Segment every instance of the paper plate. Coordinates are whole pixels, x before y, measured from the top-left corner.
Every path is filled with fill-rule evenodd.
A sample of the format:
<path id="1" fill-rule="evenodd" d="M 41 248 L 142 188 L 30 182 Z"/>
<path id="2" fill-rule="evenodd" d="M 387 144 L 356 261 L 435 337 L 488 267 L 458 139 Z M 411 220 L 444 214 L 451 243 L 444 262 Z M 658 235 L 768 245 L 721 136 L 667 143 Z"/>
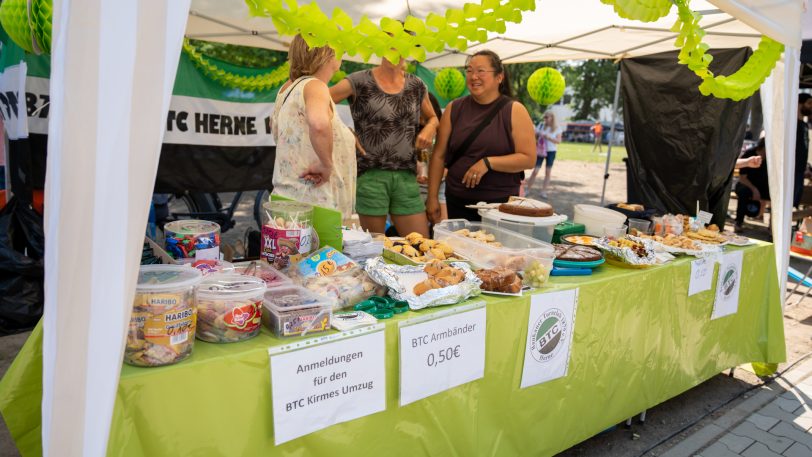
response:
<path id="1" fill-rule="evenodd" d="M 560 260 L 554 260 L 554 266 L 562 268 L 588 268 L 593 269 L 601 265 L 606 261 L 603 258 L 596 261 L 583 262 Z"/>

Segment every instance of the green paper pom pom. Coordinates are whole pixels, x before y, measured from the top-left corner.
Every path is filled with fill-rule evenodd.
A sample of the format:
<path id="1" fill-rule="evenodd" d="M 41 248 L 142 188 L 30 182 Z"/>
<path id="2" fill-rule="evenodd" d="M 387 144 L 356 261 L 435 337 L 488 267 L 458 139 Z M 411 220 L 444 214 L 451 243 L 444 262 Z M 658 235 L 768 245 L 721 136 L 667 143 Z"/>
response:
<path id="1" fill-rule="evenodd" d="M 12 40 L 21 48 L 28 52 L 33 52 L 32 31 L 28 22 L 28 13 L 26 0 L 4 0 L 0 6 L 0 24 Z"/>
<path id="2" fill-rule="evenodd" d="M 436 93 L 446 100 L 451 100 L 460 96 L 463 92 L 465 88 L 465 78 L 459 70 L 452 68 L 447 68 L 440 71 L 435 78 L 434 82 Z"/>
<path id="3" fill-rule="evenodd" d="M 335 84 L 339 82 L 347 76 L 346 72 L 339 70 L 332 77 L 330 81 L 331 83 Z"/>
<path id="4" fill-rule="evenodd" d="M 547 105 L 555 103 L 563 96 L 565 88 L 565 80 L 562 74 L 554 68 L 548 67 L 544 67 L 535 71 L 529 78 L 527 84 L 527 90 L 530 97 L 540 105 Z"/>
<path id="5" fill-rule="evenodd" d="M 51 37 L 52 27 L 52 15 L 53 11 L 52 4 L 52 0 L 32 0 L 32 22 L 33 34 L 37 44 L 41 52 L 46 54 L 50 54 Z"/>

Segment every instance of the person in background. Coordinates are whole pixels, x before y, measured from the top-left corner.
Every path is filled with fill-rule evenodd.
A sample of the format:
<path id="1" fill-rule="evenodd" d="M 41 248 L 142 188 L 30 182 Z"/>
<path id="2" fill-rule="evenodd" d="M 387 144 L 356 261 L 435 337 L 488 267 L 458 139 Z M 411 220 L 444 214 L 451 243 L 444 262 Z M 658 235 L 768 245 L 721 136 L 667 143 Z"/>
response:
<path id="1" fill-rule="evenodd" d="M 558 124 L 555 115 L 552 111 L 547 111 L 544 115 L 542 120 L 536 128 L 537 145 L 536 149 L 537 157 L 534 169 L 527 183 L 526 188 L 527 193 L 531 190 L 538 173 L 546 158 L 545 172 L 542 190 L 540 196 L 545 199 L 549 198 L 547 192 L 551 177 L 551 172 L 556 156 L 557 146 L 562 140 L 563 129 Z"/>
<path id="2" fill-rule="evenodd" d="M 737 207 L 734 231 L 738 233 L 743 231 L 744 216 L 759 217 L 763 214 L 765 204 L 770 201 L 768 178 L 767 172 L 765 139 L 761 138 L 755 146 L 747 150 L 736 163 L 738 169 L 740 164 L 745 166 L 740 168 L 738 181 L 735 187 L 735 192 L 737 196 Z"/>
<path id="3" fill-rule="evenodd" d="M 405 61 L 391 62 L 384 58 L 376 68 L 353 73 L 329 89 L 335 104 L 348 98 L 356 132 L 366 154 L 358 159 L 358 182 L 356 196 L 356 208 L 362 227 L 373 232 L 384 233 L 388 214 L 398 233 L 404 236 L 415 231 L 428 238 L 428 222 L 416 177 L 417 151 L 431 148 L 439 122 L 429 100 L 427 86 L 417 77 L 405 72 Z M 419 131 L 417 127 L 421 123 L 425 126 Z"/>
<path id="4" fill-rule="evenodd" d="M 281 87 L 277 97 L 272 119 L 274 137 L 277 145 L 273 178 L 273 194 L 316 205 L 341 211 L 344 219 L 352 217 L 355 198 L 356 164 L 355 136 L 336 114 L 327 83 L 340 66 L 341 60 L 329 46 L 310 48 L 301 36 L 297 35 L 291 42 L 289 53 L 290 67 L 290 79 Z"/>
<path id="5" fill-rule="evenodd" d="M 594 139 L 594 143 L 592 152 L 595 152 L 596 147 L 599 153 L 602 152 L 602 136 L 603 128 L 602 124 L 597 120 L 594 125 L 589 129 L 593 133 Z"/>
<path id="6" fill-rule="evenodd" d="M 510 196 L 518 195 L 524 171 L 532 167 L 536 159 L 534 129 L 532 121 L 525 107 L 512 99 L 507 73 L 498 55 L 491 51 L 482 50 L 469 57 L 465 67 L 466 83 L 471 95 L 458 99 L 446 106 L 440 125 L 440 129 L 429 167 L 429 190 L 427 209 L 430 221 L 438 221 L 440 217 L 439 191 L 444 169 L 448 168 L 446 182 L 446 197 L 449 219 L 481 220 L 477 210 L 465 207 L 482 201 L 490 203 L 506 202 Z"/>
<path id="7" fill-rule="evenodd" d="M 797 207 L 799 205 L 803 191 L 805 173 L 807 169 L 809 145 L 809 127 L 804 117 L 812 115 L 812 95 L 805 93 L 798 93 L 798 117 L 796 137 L 794 185 L 793 190 L 793 206 Z"/>
<path id="8" fill-rule="evenodd" d="M 421 156 L 418 163 L 418 168 L 417 179 L 420 186 L 421 196 L 425 202 L 427 201 L 428 191 L 428 162 L 430 159 L 431 152 L 427 150 L 425 156 Z M 447 208 L 445 197 L 445 175 L 440 185 L 439 196 L 440 209 L 441 213 L 440 220 L 448 219 Z M 436 97 L 431 92 L 428 95 L 433 108 L 439 119 L 442 114 L 442 109 Z"/>

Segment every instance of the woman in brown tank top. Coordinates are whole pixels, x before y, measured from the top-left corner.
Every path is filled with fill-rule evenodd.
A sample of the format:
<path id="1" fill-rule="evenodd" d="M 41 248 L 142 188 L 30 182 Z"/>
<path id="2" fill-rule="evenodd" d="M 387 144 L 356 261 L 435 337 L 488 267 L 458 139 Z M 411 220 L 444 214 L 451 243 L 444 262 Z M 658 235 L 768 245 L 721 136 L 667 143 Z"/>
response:
<path id="1" fill-rule="evenodd" d="M 469 58 L 466 67 L 466 82 L 470 95 L 457 100 L 447 106 L 441 120 L 435 148 L 430 160 L 427 212 L 431 222 L 438 222 L 440 215 L 438 193 L 444 168 L 448 168 L 446 183 L 446 196 L 449 219 L 461 218 L 476 221 L 481 220 L 477 212 L 464 206 L 482 201 L 491 203 L 504 202 L 511 196 L 518 195 L 524 170 L 532 168 L 535 163 L 535 141 L 534 126 L 527 110 L 521 103 L 511 100 L 507 74 L 498 56 L 491 51 L 479 51 Z M 476 135 L 473 141 L 469 140 L 470 135 Z"/>

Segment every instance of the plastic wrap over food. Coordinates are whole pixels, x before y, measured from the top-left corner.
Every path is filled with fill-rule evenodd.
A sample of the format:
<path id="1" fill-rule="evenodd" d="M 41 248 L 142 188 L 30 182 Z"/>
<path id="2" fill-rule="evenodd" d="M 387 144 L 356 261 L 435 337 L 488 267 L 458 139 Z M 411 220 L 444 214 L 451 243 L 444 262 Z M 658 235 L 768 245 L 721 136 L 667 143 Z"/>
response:
<path id="1" fill-rule="evenodd" d="M 431 307 L 455 304 L 472 297 L 477 296 L 481 293 L 480 287 L 481 281 L 466 263 L 460 262 L 452 262 L 449 266 L 462 270 L 464 274 L 464 280 L 456 285 L 430 290 L 418 296 L 414 292 L 414 286 L 425 280 L 427 276 L 423 266 L 396 265 L 386 264 L 382 257 L 366 261 L 365 269 L 369 276 L 376 282 L 389 288 L 389 295 L 396 299 L 407 301 L 411 309 L 416 310 Z"/>
<path id="2" fill-rule="evenodd" d="M 613 240 L 610 240 L 604 237 L 594 241 L 594 245 L 599 248 L 607 254 L 624 263 L 635 266 L 644 266 L 657 264 L 654 244 L 649 240 L 634 241 L 630 239 L 622 238 L 618 240 L 614 240 L 622 244 L 621 246 L 617 246 L 610 244 Z M 634 247 L 628 244 L 639 246 L 645 249 Z"/>
<path id="3" fill-rule="evenodd" d="M 694 249 L 671 245 L 656 240 L 658 239 L 644 238 L 629 235 L 629 238 L 635 241 L 642 242 L 648 241 L 653 245 L 656 252 L 663 252 L 675 255 L 687 255 L 697 257 L 697 258 L 714 257 L 723 251 L 723 247 L 720 245 L 716 245 L 704 244 L 697 241 L 692 241 L 692 245 L 696 248 Z"/>

